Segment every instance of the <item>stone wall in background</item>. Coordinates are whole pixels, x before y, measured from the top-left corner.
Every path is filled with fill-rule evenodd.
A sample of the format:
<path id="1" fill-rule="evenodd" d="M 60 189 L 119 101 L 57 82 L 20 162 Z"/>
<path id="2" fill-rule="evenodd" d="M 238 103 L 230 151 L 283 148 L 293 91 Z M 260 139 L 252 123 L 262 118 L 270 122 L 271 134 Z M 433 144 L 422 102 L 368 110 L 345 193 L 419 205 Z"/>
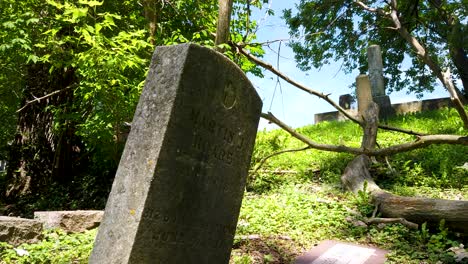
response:
<path id="1" fill-rule="evenodd" d="M 430 99 L 419 101 L 406 102 L 406 103 L 393 104 L 391 105 L 396 114 L 400 115 L 417 112 L 440 109 L 444 107 L 452 107 L 451 101 L 448 97 L 446 98 Z M 314 123 L 316 124 L 320 122 L 327 121 L 334 121 L 336 120 L 341 121 L 346 120 L 346 117 L 337 111 L 333 111 L 331 112 L 327 112 L 315 114 Z M 354 109 L 350 109 L 349 112 L 354 115 L 356 115 L 359 113 Z"/>

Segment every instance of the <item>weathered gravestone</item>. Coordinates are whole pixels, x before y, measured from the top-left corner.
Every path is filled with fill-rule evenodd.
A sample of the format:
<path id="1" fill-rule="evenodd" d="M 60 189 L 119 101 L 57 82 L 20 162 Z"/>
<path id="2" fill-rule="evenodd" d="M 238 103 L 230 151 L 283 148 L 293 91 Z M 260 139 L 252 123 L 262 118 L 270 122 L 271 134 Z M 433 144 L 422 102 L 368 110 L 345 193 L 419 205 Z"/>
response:
<path id="1" fill-rule="evenodd" d="M 259 119 L 262 103 L 250 82 L 239 68 L 222 55 L 211 50 L 192 44 L 184 44 L 170 47 L 158 47 L 154 53 L 149 73 L 132 124 L 132 128 L 125 147 L 106 207 L 105 214 L 98 233 L 90 259 L 92 264 L 121 263 L 194 263 L 201 264 L 228 263 Z"/>
<path id="2" fill-rule="evenodd" d="M 372 101 L 372 96 L 369 79 L 367 75 L 362 74 L 357 77 L 356 78 L 356 90 L 358 105 L 358 109 L 359 115 L 361 115 L 362 116 L 364 112 Z"/>
<path id="3" fill-rule="evenodd" d="M 395 114 L 395 112 L 391 105 L 390 97 L 385 94 L 385 83 L 383 73 L 383 64 L 381 50 L 379 45 L 370 45 L 367 51 L 368 59 L 369 73 L 369 77 L 372 94 L 372 100 L 378 105 L 380 110 L 379 114 L 381 119 L 385 119 Z"/>

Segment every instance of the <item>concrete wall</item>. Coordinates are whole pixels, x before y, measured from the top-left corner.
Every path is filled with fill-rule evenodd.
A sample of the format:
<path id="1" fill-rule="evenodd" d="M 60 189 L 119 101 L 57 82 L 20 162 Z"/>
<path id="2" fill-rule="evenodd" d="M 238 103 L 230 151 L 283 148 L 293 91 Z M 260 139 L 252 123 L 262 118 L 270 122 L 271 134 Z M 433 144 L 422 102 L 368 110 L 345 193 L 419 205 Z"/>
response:
<path id="1" fill-rule="evenodd" d="M 411 113 L 439 109 L 445 107 L 450 107 L 452 106 L 450 98 L 439 98 L 437 99 L 430 99 L 426 100 L 409 102 L 397 104 L 392 104 L 392 107 L 397 115 L 401 115 Z M 337 111 L 327 112 L 323 113 L 315 114 L 315 123 L 326 121 L 332 121 L 336 120 L 341 121 L 347 119 L 342 114 Z M 352 109 L 347 111 L 354 115 L 357 115 L 357 111 Z"/>

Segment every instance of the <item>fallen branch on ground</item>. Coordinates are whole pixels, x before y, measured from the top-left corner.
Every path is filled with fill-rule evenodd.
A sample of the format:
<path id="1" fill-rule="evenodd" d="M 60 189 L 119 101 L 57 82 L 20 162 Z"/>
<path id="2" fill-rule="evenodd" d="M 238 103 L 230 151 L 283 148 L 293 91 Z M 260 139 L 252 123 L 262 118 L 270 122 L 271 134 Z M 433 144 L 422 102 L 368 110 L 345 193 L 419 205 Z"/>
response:
<path id="1" fill-rule="evenodd" d="M 418 224 L 405 220 L 407 219 L 401 218 L 368 218 L 363 221 L 367 224 L 382 224 L 399 223 L 409 228 L 410 229 L 418 229 Z"/>

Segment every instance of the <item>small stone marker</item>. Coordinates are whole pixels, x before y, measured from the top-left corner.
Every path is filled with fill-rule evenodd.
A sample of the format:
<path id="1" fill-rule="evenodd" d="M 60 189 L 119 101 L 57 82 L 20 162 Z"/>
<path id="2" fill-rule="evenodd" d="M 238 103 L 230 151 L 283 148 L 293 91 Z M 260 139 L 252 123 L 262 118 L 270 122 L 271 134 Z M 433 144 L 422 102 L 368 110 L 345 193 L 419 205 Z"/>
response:
<path id="1" fill-rule="evenodd" d="M 386 259 L 385 255 L 389 252 L 384 250 L 376 248 L 350 244 L 330 240 L 326 240 L 304 255 L 296 259 L 295 264 L 383 264 Z"/>
<path id="2" fill-rule="evenodd" d="M 224 56 L 214 51 L 192 44 L 156 48 L 144 88 L 132 123 L 132 127 L 121 159 L 89 262 L 93 264 L 146 263 L 176 264 L 183 263 L 209 264 L 228 263 L 240 208 L 262 105 L 261 101 L 248 79 L 238 67 Z"/>
<path id="3" fill-rule="evenodd" d="M 369 105 L 372 100 L 372 96 L 371 91 L 369 78 L 367 75 L 361 74 L 356 79 L 356 91 L 357 97 L 358 111 L 360 115 L 362 115 Z"/>
<path id="4" fill-rule="evenodd" d="M 352 109 L 351 108 L 351 106 L 354 101 L 354 99 L 351 94 L 344 94 L 339 97 L 339 106 L 346 110 Z"/>

